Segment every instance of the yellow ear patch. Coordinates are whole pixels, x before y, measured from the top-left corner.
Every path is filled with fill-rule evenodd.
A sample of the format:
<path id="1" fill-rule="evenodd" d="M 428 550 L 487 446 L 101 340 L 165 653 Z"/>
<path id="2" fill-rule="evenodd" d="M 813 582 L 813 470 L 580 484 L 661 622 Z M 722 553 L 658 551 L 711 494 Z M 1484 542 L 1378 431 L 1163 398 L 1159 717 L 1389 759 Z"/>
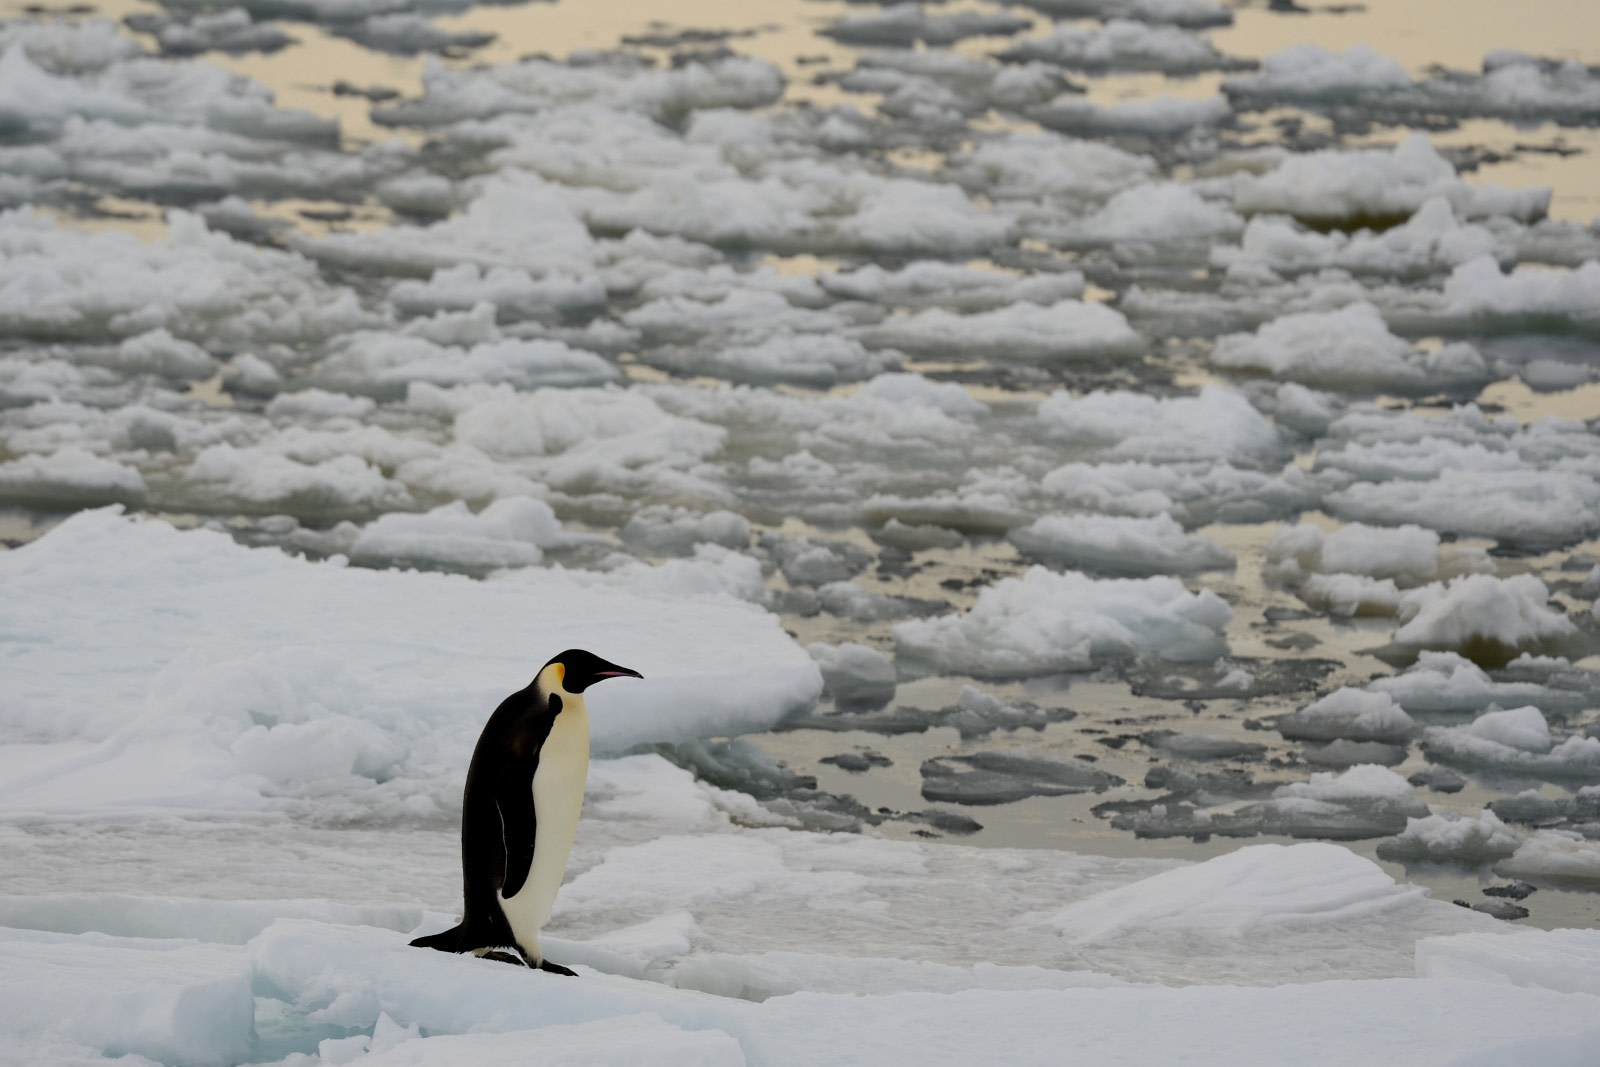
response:
<path id="1" fill-rule="evenodd" d="M 564 664 L 558 662 L 552 665 L 558 684 L 564 685 L 565 673 L 566 673 Z"/>

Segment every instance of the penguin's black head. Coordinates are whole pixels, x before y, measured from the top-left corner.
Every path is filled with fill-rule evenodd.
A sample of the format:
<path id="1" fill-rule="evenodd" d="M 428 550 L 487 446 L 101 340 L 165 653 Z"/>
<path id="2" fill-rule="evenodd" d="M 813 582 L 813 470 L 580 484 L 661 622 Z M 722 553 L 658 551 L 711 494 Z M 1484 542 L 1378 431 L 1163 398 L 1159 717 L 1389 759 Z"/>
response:
<path id="1" fill-rule="evenodd" d="M 626 677 L 643 678 L 639 672 L 617 665 L 582 649 L 569 649 L 551 659 L 545 669 L 555 667 L 559 668 L 561 688 L 572 694 L 581 694 L 589 686 L 604 679 L 614 677 Z"/>

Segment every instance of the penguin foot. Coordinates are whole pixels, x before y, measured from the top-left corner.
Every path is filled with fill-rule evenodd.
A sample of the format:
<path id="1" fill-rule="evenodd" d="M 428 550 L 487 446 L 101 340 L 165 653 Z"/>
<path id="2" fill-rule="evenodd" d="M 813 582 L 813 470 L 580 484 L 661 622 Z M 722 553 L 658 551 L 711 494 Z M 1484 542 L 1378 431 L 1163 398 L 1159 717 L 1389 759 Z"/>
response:
<path id="1" fill-rule="evenodd" d="M 576 972 L 566 967 L 547 960 L 541 960 L 538 965 L 538 969 L 552 973 L 566 976 L 577 977 Z"/>

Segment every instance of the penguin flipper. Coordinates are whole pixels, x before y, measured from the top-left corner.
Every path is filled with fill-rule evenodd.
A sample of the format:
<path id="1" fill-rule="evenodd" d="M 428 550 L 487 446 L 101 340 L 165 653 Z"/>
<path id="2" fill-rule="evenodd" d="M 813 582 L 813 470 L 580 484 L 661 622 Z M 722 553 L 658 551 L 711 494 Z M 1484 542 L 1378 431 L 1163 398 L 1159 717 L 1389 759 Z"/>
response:
<path id="1" fill-rule="evenodd" d="M 522 889 L 530 873 L 533 861 L 537 827 L 537 818 L 532 801 L 532 780 L 535 763 L 525 773 L 509 774 L 501 782 L 495 800 L 500 821 L 505 852 L 505 876 L 500 892 L 502 899 L 511 899 Z"/>

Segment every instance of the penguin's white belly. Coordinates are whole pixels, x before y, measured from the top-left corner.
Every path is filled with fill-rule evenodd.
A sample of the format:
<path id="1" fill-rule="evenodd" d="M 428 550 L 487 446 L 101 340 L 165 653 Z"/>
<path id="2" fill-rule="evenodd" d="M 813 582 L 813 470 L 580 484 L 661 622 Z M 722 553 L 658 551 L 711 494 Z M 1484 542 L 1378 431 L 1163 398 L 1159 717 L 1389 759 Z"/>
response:
<path id="1" fill-rule="evenodd" d="M 535 845 L 530 872 L 524 885 L 511 899 L 501 897 L 502 908 L 519 943 L 536 956 L 542 956 L 537 937 L 553 906 L 576 833 L 583 801 L 589 757 L 589 725 L 585 706 L 580 697 L 568 697 L 540 751 L 539 763 L 532 780 L 532 798 L 536 819 Z"/>

